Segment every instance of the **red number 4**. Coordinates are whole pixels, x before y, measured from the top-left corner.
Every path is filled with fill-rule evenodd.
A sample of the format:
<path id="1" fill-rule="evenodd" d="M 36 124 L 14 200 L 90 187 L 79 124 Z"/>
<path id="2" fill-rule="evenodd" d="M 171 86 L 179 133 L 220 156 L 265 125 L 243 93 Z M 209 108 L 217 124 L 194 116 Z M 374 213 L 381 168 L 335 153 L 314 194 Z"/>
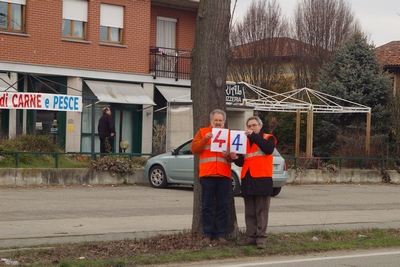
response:
<path id="1" fill-rule="evenodd" d="M 216 136 L 214 140 L 213 141 L 213 142 L 218 143 L 219 143 L 219 147 L 222 147 L 222 144 L 227 142 L 225 141 L 227 140 L 219 139 L 219 135 L 220 136 L 222 131 L 219 131 Z"/>

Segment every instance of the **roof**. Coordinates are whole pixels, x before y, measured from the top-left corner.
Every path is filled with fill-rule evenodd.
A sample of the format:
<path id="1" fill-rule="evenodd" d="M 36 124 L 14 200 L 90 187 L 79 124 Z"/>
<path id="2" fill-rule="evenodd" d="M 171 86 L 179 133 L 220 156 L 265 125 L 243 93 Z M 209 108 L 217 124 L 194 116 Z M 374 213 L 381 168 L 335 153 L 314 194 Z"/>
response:
<path id="1" fill-rule="evenodd" d="M 292 38 L 286 37 L 277 37 L 275 38 L 268 38 L 240 45 L 233 47 L 234 57 L 237 58 L 247 58 L 274 57 L 289 57 L 291 58 L 301 56 L 300 52 L 308 54 L 311 49 L 312 51 L 312 46 L 306 43 Z"/>
<path id="2" fill-rule="evenodd" d="M 400 68 L 400 41 L 393 41 L 381 46 L 380 46 L 376 48 L 376 57 L 379 62 L 385 67 L 386 66 L 399 66 Z"/>
<path id="3" fill-rule="evenodd" d="M 303 88 L 290 91 L 283 93 L 278 93 L 243 82 L 239 82 L 247 87 L 243 89 L 249 89 L 258 95 L 257 99 L 245 99 L 245 105 L 253 106 L 254 110 L 265 111 L 288 112 L 295 112 L 299 111 L 303 113 L 307 112 L 311 110 L 315 113 L 371 113 L 371 108 L 354 102 L 307 88 Z"/>

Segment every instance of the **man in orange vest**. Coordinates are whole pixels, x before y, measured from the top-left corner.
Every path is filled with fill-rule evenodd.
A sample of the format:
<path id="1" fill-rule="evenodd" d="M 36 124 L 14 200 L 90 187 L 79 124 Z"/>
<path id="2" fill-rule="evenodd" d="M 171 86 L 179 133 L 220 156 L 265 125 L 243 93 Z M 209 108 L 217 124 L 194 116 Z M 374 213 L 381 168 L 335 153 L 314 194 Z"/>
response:
<path id="1" fill-rule="evenodd" d="M 210 126 L 199 130 L 192 141 L 191 148 L 192 153 L 200 155 L 199 162 L 199 175 L 202 192 L 202 222 L 204 234 L 203 241 L 209 242 L 213 239 L 222 244 L 227 244 L 226 236 L 228 220 L 228 212 L 231 188 L 231 159 L 228 151 L 216 152 L 211 152 L 212 128 L 223 128 L 226 120 L 226 113 L 219 109 L 214 109 L 210 115 Z M 214 199 L 216 204 L 215 217 L 214 216 Z"/>
<path id="2" fill-rule="evenodd" d="M 272 134 L 263 133 L 262 128 L 263 124 L 261 120 L 258 116 L 252 116 L 246 120 L 247 129 L 244 133 L 248 136 L 247 143 L 246 155 L 239 155 L 234 152 L 230 153 L 235 164 L 242 167 L 241 176 L 241 191 L 244 199 L 245 209 L 246 238 L 245 245 L 255 245 L 261 249 L 265 248 L 267 240 L 266 233 L 268 222 L 268 216 L 270 204 L 270 199 L 273 192 L 273 184 L 272 180 L 273 170 L 273 153 L 277 140 Z M 276 128 L 276 121 L 274 121 L 275 125 L 270 125 Z"/>

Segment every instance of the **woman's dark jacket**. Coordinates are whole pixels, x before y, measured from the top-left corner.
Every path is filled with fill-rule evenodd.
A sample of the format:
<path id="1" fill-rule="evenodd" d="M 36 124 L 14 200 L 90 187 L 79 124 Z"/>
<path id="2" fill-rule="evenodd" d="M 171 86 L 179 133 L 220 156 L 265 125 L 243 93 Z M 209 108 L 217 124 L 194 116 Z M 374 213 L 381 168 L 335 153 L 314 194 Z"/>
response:
<path id="1" fill-rule="evenodd" d="M 248 170 L 245 176 L 241 182 L 241 196 L 258 195 L 273 195 L 273 182 L 272 177 L 258 178 L 256 179 L 252 178 Z M 248 138 L 251 146 L 255 143 L 265 154 L 273 154 L 275 146 L 274 141 L 274 137 L 269 137 L 266 141 L 263 137 L 263 130 L 258 134 L 252 133 Z M 238 155 L 238 159 L 234 161 L 237 166 L 243 166 L 244 160 L 244 155 Z"/>

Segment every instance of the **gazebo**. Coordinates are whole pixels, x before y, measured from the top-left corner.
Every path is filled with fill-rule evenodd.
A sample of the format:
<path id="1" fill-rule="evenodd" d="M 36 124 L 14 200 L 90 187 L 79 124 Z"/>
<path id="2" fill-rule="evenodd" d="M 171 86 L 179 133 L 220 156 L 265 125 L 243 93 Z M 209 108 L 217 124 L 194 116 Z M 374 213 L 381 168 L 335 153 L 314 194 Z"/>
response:
<path id="1" fill-rule="evenodd" d="M 370 155 L 370 138 L 371 116 L 371 108 L 357 103 L 307 88 L 298 89 L 283 93 L 278 93 L 256 86 L 243 82 L 239 82 L 243 85 L 244 95 L 243 105 L 254 107 L 254 110 L 261 111 L 288 112 L 296 112 L 296 139 L 295 156 L 299 156 L 300 138 L 300 113 L 307 113 L 306 155 L 306 157 L 312 157 L 313 145 L 313 117 L 314 113 L 366 113 L 366 154 Z M 245 89 L 246 88 L 254 92 L 259 97 L 256 99 L 250 99 L 246 98 Z"/>

